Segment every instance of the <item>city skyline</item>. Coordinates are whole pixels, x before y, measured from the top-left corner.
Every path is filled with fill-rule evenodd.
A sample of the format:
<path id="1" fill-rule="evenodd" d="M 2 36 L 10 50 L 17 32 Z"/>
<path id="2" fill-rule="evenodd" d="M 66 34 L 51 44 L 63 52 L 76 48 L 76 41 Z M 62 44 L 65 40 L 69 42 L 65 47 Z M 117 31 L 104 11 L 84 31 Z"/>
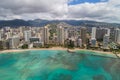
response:
<path id="1" fill-rule="evenodd" d="M 28 20 L 39 19 L 56 20 L 75 20 L 90 20 L 103 22 L 116 23 L 120 23 L 119 21 L 120 19 L 119 12 L 120 14 L 120 1 L 114 0 L 50 0 L 52 1 L 46 0 L 27 0 L 8 0 L 3 0 L 5 1 L 1 1 L 0 6 L 0 19 L 3 20 L 21 19 Z"/>
<path id="2" fill-rule="evenodd" d="M 118 28 L 110 27 L 112 28 L 106 27 L 93 27 L 77 26 L 79 27 L 71 26 L 67 25 L 67 26 L 64 25 L 60 23 L 61 24 L 52 25 L 54 24 L 49 24 L 45 26 L 41 27 L 20 26 L 16 28 L 10 27 L 4 27 L 0 29 L 0 41 L 2 45 L 1 44 L 1 49 L 21 49 L 25 47 L 26 48 L 32 49 L 33 48 L 46 48 L 53 47 L 57 46 L 67 48 L 72 48 L 89 49 L 103 50 L 105 49 L 109 50 L 111 49 L 110 45 L 112 44 L 110 43 L 114 43 L 119 46 L 120 44 L 120 29 Z"/>

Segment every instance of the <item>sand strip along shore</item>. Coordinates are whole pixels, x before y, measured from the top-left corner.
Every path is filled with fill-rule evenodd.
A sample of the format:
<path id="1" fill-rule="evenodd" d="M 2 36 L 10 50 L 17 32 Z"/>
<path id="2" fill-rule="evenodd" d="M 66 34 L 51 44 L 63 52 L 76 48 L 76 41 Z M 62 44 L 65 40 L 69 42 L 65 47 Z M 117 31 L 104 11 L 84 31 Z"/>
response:
<path id="1" fill-rule="evenodd" d="M 16 49 L 6 50 L 0 51 L 0 53 L 4 53 L 15 52 L 20 52 L 32 50 L 67 50 L 67 48 L 59 47 L 54 47 L 50 48 L 39 48 L 25 49 Z M 77 48 L 73 49 L 69 49 L 69 50 L 74 51 L 78 50 L 85 51 L 83 50 L 88 51 L 104 54 L 114 54 L 111 52 L 106 52 L 102 51 L 92 50 L 82 49 Z M 120 57 L 120 54 L 117 55 Z"/>
<path id="2" fill-rule="evenodd" d="M 15 52 L 19 52 L 33 50 L 67 50 L 67 48 L 57 47 L 53 47 L 51 48 L 38 48 L 26 49 L 16 49 L 6 50 L 0 51 L 0 53 Z M 72 51 L 81 50 L 90 51 L 99 53 L 112 54 L 112 52 L 106 52 L 102 51 L 92 50 L 82 49 L 77 48 L 73 49 L 68 49 Z"/>

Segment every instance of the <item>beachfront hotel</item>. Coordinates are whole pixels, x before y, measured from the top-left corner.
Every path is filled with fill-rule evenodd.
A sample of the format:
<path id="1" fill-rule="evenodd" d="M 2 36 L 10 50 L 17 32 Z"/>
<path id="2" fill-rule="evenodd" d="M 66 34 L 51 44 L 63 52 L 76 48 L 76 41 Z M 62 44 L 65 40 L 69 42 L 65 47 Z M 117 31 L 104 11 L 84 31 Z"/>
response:
<path id="1" fill-rule="evenodd" d="M 80 30 L 80 34 L 82 41 L 82 45 L 85 45 L 86 44 L 86 40 L 87 28 L 86 27 L 82 27 Z"/>
<path id="2" fill-rule="evenodd" d="M 49 44 L 49 30 L 48 26 L 44 26 L 46 27 L 43 27 L 43 34 L 42 35 L 44 44 Z"/>
<path id="3" fill-rule="evenodd" d="M 118 28 L 117 27 L 114 31 L 114 40 L 113 38 L 114 42 L 119 43 L 120 43 L 120 29 Z"/>
<path id="4" fill-rule="evenodd" d="M 103 49 L 108 49 L 109 48 L 110 36 L 107 34 L 105 34 L 103 40 Z"/>
<path id="5" fill-rule="evenodd" d="M 31 31 L 29 29 L 28 31 L 24 31 L 24 38 L 25 42 L 29 42 L 29 40 L 31 37 Z"/>
<path id="6" fill-rule="evenodd" d="M 64 36 L 65 38 L 64 32 L 64 28 L 61 26 L 60 25 L 57 29 L 57 37 L 58 45 L 64 45 Z"/>
<path id="7" fill-rule="evenodd" d="M 91 46 L 94 47 L 96 46 L 96 27 L 92 27 L 91 40 Z"/>

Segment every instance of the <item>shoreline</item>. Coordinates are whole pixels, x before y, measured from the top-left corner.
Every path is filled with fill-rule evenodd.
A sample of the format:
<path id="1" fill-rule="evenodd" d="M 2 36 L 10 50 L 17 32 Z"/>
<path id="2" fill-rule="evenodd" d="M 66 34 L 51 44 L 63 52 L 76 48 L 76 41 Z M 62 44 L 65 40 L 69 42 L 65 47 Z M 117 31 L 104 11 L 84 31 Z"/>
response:
<path id="1" fill-rule="evenodd" d="M 15 49 L 11 50 L 13 49 L 9 50 L 6 50 L 0 51 L 0 54 L 5 53 L 16 52 L 20 52 L 32 50 L 66 50 L 69 48 L 57 47 L 53 47 L 51 48 L 39 48 L 25 49 Z M 107 52 L 94 50 L 82 49 L 77 48 L 73 49 L 69 49 L 71 51 L 89 51 L 103 54 L 114 54 L 111 52 Z M 117 55 L 120 57 L 120 54 Z"/>
<path id="2" fill-rule="evenodd" d="M 1 53 L 14 52 L 19 52 L 33 50 L 69 50 L 67 49 L 69 48 L 56 47 L 52 47 L 54 48 L 39 48 L 25 49 L 13 49 L 0 51 L 0 55 Z M 76 50 L 85 51 L 83 50 L 87 51 L 90 51 L 95 52 L 108 54 L 112 54 L 112 52 L 107 52 L 94 50 L 82 49 L 77 48 L 73 49 L 69 49 L 70 51 L 78 51 Z"/>
<path id="3" fill-rule="evenodd" d="M 67 48 L 57 47 L 53 47 L 55 48 L 37 48 L 25 49 L 13 49 L 0 51 L 0 55 L 2 53 L 6 53 L 9 52 L 7 53 L 12 52 L 20 52 L 32 50 L 67 50 Z"/>

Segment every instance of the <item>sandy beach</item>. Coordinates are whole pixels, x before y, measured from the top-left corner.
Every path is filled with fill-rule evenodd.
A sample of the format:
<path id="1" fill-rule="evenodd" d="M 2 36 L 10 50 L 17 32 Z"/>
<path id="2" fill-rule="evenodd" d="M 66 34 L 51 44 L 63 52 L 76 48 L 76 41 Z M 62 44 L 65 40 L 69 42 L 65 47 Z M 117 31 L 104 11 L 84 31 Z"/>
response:
<path id="1" fill-rule="evenodd" d="M 20 49 L 6 50 L 0 51 L 0 54 L 3 53 L 16 52 L 20 52 L 32 50 L 67 50 L 67 48 L 59 47 L 54 47 L 50 48 L 39 48 L 25 49 Z M 111 52 L 107 52 L 94 50 L 82 49 L 76 48 L 74 49 L 68 49 L 71 51 L 77 51 L 75 50 L 84 51 L 89 51 L 103 54 L 114 54 Z M 120 54 L 117 55 L 120 57 Z"/>
<path id="2" fill-rule="evenodd" d="M 32 50 L 67 50 L 67 48 L 58 47 L 54 47 L 52 48 L 38 48 L 26 49 L 16 49 L 6 50 L 0 51 L 0 53 L 15 52 L 19 52 Z"/>
<path id="3" fill-rule="evenodd" d="M 0 51 L 0 53 L 13 52 L 19 52 L 33 50 L 67 50 L 67 48 L 59 47 L 53 47 L 51 48 L 38 48 L 26 49 L 16 49 L 6 50 Z M 80 50 L 84 51 L 82 50 L 95 52 L 99 53 L 112 54 L 112 52 L 106 52 L 102 51 L 92 50 L 82 49 L 77 48 L 73 49 L 68 49 L 72 51 Z"/>

